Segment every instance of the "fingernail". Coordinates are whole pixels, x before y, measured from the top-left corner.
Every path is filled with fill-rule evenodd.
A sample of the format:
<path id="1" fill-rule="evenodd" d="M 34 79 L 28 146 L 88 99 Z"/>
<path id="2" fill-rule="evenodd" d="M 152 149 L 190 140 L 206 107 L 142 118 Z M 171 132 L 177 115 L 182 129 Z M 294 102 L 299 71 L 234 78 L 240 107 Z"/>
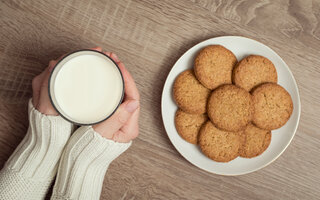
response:
<path id="1" fill-rule="evenodd" d="M 49 63 L 48 70 L 50 73 L 52 71 L 56 64 L 56 61 L 55 60 L 51 60 Z"/>
<path id="2" fill-rule="evenodd" d="M 138 108 L 139 104 L 140 103 L 136 100 L 133 100 L 127 104 L 125 108 L 128 112 L 132 113 L 133 112 Z"/>
<path id="3" fill-rule="evenodd" d="M 52 72 L 52 71 L 54 67 L 55 66 L 49 66 L 49 67 L 48 71 L 51 72 Z"/>
<path id="4" fill-rule="evenodd" d="M 98 51 L 102 51 L 102 47 L 97 46 L 99 47 L 94 47 L 93 49 Z"/>
<path id="5" fill-rule="evenodd" d="M 111 53 L 106 51 L 103 52 L 103 53 L 110 57 L 111 57 Z"/>
<path id="6" fill-rule="evenodd" d="M 113 61 L 119 62 L 120 61 L 118 57 L 115 53 L 111 53 L 111 57 L 115 60 Z"/>

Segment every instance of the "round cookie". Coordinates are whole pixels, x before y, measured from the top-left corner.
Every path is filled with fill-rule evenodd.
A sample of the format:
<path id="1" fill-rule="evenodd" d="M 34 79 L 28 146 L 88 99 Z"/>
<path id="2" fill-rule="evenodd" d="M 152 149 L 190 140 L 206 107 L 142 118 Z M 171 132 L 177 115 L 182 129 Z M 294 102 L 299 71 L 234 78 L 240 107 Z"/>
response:
<path id="1" fill-rule="evenodd" d="M 211 45 L 202 49 L 198 54 L 195 59 L 194 68 L 195 74 L 198 80 L 206 87 L 210 89 L 214 89 L 223 84 L 228 84 L 232 83 L 231 77 L 232 75 L 232 71 L 234 66 L 237 62 L 235 55 L 231 51 L 220 45 Z"/>
<path id="2" fill-rule="evenodd" d="M 185 112 L 180 109 L 176 111 L 175 118 L 175 124 L 177 131 L 182 138 L 188 142 L 193 144 L 197 144 L 198 138 L 198 134 L 201 127 L 208 119 L 207 115 L 205 114 L 199 114 L 201 115 L 194 114 L 190 114 Z"/>
<path id="3" fill-rule="evenodd" d="M 218 129 L 213 125 L 211 121 L 207 121 L 200 130 L 199 135 L 199 140 L 198 142 L 202 152 L 208 157 L 213 160 L 219 162 L 228 162 L 238 157 L 239 148 L 241 144 L 240 135 L 240 133 L 230 132 L 223 131 Z"/>
<path id="4" fill-rule="evenodd" d="M 245 90 L 249 91 L 253 88 L 263 83 L 270 82 L 277 83 L 277 72 L 275 67 L 272 62 L 268 59 L 262 56 L 256 55 L 250 55 L 240 61 L 236 66 L 233 71 L 233 80 L 234 84 L 245 89 Z"/>
<path id="5" fill-rule="evenodd" d="M 273 130 L 279 128 L 285 124 L 289 119 L 292 113 L 293 109 L 293 103 L 290 95 L 284 88 L 279 85 L 275 83 L 266 83 L 259 86 L 252 92 L 254 107 L 253 123 L 258 127 L 267 130 Z"/>
<path id="6" fill-rule="evenodd" d="M 193 114 L 202 114 L 206 112 L 206 110 L 207 100 L 210 94 L 210 90 L 209 90 L 202 85 L 201 84 L 196 78 L 193 71 L 191 70 L 186 70 L 179 75 L 174 82 L 173 91 L 174 98 L 179 108 L 188 113 Z"/>
<path id="7" fill-rule="evenodd" d="M 246 158 L 250 158 L 255 157 L 262 154 L 268 147 L 271 141 L 271 131 L 264 130 L 257 127 L 250 123 L 245 129 L 242 134 L 241 137 L 241 141 L 242 143 L 239 150 L 239 155 L 242 157 Z"/>
<path id="8" fill-rule="evenodd" d="M 234 132 L 239 131 L 245 128 L 252 118 L 253 109 L 252 102 L 252 97 L 249 92 L 241 88 L 234 85 L 223 85 L 213 91 L 208 101 L 208 115 L 211 120 L 216 127 L 226 131 L 230 131 Z"/>

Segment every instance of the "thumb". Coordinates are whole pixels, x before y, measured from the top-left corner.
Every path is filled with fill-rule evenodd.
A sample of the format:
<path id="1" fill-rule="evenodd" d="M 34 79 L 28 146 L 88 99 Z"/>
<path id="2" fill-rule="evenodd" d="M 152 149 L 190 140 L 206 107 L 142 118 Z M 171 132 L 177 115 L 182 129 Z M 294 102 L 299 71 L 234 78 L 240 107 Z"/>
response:
<path id="1" fill-rule="evenodd" d="M 117 110 L 110 118 L 105 121 L 98 124 L 94 125 L 94 130 L 99 133 L 104 137 L 110 139 L 112 139 L 114 133 L 118 131 L 121 127 L 125 125 L 126 123 L 130 118 L 134 112 L 139 106 L 139 102 L 136 100 L 127 100 L 121 104 Z"/>

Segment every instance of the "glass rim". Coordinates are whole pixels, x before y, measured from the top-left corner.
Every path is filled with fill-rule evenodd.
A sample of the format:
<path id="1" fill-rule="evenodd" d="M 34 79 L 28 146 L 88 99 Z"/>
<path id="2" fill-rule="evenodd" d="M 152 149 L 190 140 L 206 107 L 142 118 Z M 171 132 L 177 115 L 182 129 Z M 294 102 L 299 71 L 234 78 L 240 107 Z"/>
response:
<path id="1" fill-rule="evenodd" d="M 107 55 L 102 52 L 96 50 L 88 49 L 81 49 L 69 53 L 62 57 L 55 65 L 53 69 L 50 74 L 48 82 L 48 93 L 51 104 L 61 117 L 70 122 L 77 125 L 82 126 L 88 126 L 97 124 L 102 122 L 106 120 L 112 116 L 114 114 L 121 104 L 124 98 L 125 83 L 124 80 L 123 75 L 118 65 L 111 57 Z M 122 83 L 122 93 L 119 102 L 112 112 L 104 118 L 103 119 L 96 122 L 88 123 L 80 123 L 75 121 L 71 119 L 66 116 L 61 112 L 59 110 L 55 104 L 53 100 L 53 98 L 51 94 L 51 90 L 50 88 L 53 74 L 54 70 L 56 70 L 60 63 L 68 57 L 73 54 L 81 52 L 85 52 L 86 51 L 98 53 L 104 56 L 113 62 L 114 64 L 118 70 L 119 71 Z"/>

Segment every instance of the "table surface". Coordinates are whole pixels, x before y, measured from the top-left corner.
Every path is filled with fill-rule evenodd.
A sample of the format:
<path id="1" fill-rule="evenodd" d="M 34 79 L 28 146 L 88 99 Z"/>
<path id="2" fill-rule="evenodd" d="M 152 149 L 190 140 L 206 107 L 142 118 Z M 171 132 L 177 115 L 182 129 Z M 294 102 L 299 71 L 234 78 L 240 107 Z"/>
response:
<path id="1" fill-rule="evenodd" d="M 172 1 L 168 0 L 104 0 L 73 0 L 69 1 L 59 0 L 36 0 L 32 1 L 2 0 L 0 4 L 0 163 L 1 167 L 25 135 L 28 126 L 27 115 L 27 102 L 31 95 L 31 79 L 45 68 L 50 59 L 54 59 L 65 53 L 76 49 L 100 46 L 104 49 L 117 53 L 135 79 L 141 94 L 140 136 L 134 142 L 132 147 L 112 163 L 105 177 L 101 199 L 316 199 L 320 198 L 320 61 L 320 1 L 290 0 L 263 1 L 181 0 Z M 184 159 L 175 149 L 169 140 L 162 123 L 160 107 L 162 89 L 167 75 L 175 62 L 187 49 L 206 39 L 226 35 L 239 35 L 255 39 L 274 49 L 286 62 L 295 76 L 301 96 L 302 110 L 299 128 L 291 144 L 279 159 L 268 166 L 256 172 L 236 177 L 226 177 L 208 173 L 197 168 Z"/>

